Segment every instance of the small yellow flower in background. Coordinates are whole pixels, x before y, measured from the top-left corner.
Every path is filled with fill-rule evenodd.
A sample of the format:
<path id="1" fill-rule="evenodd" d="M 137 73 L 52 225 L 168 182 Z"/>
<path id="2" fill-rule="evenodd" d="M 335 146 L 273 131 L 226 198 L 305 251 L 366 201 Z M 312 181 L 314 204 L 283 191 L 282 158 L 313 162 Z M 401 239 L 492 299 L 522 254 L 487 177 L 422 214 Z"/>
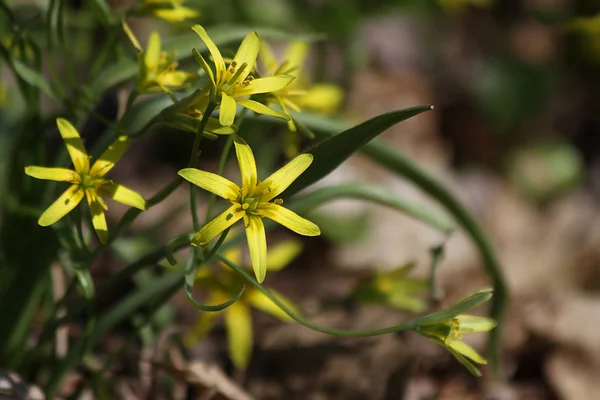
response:
<path id="1" fill-rule="evenodd" d="M 142 4 L 141 11 L 143 14 L 148 13 L 169 22 L 181 22 L 188 19 L 197 18 L 200 14 L 197 10 L 184 6 L 183 7 L 184 0 L 144 0 Z"/>
<path id="2" fill-rule="evenodd" d="M 459 301 L 454 306 L 449 309 L 430 314 L 423 317 L 418 320 L 417 332 L 443 346 L 462 364 L 475 376 L 481 376 L 481 372 L 474 366 L 472 362 L 484 365 L 488 362 L 476 352 L 472 347 L 461 341 L 463 334 L 483 332 L 488 332 L 497 326 L 496 321 L 490 318 L 471 315 L 462 314 L 462 312 L 474 307 L 488 300 L 492 297 L 492 289 L 486 288 L 472 294 Z"/>
<path id="3" fill-rule="evenodd" d="M 194 133 L 197 133 L 204 113 L 210 100 L 209 95 L 206 90 L 197 90 L 197 91 L 165 109 L 162 114 L 165 123 L 175 128 Z M 218 135 L 227 135 L 235 133 L 236 129 L 232 126 L 223 126 L 219 123 L 218 119 L 210 117 L 203 133 L 204 136 L 210 139 L 216 139 Z"/>
<path id="4" fill-rule="evenodd" d="M 260 46 L 260 40 L 255 31 L 245 37 L 228 68 L 219 50 L 202 26 L 196 25 L 191 28 L 196 32 L 207 47 L 213 59 L 215 70 L 214 72 L 203 57 L 194 48 L 194 54 L 197 60 L 210 78 L 212 87 L 211 94 L 214 101 L 219 104 L 220 112 L 219 119 L 222 126 L 229 126 L 233 124 L 236 114 L 236 106 L 239 105 L 259 114 L 263 114 L 283 119 L 288 121 L 290 116 L 274 110 L 263 104 L 247 98 L 252 95 L 272 92 L 282 89 L 290 84 L 294 78 L 286 75 L 278 75 L 255 79 L 251 73 L 254 69 Z"/>
<path id="5" fill-rule="evenodd" d="M 299 155 L 262 182 L 258 181 L 255 159 L 249 145 L 242 138 L 236 138 L 234 143 L 241 174 L 242 182 L 242 188 L 225 178 L 216 174 L 192 168 L 181 169 L 178 174 L 190 182 L 232 203 L 230 207 L 203 227 L 192 239 L 192 244 L 196 246 L 204 245 L 242 218 L 244 222 L 249 250 L 253 269 L 258 282 L 262 282 L 266 275 L 267 267 L 267 248 L 265 231 L 262 218 L 267 217 L 299 234 L 307 236 L 316 236 L 320 234 L 318 226 L 283 207 L 280 199 L 272 201 L 288 187 L 309 167 L 313 160 L 313 156 L 309 154 Z"/>
<path id="6" fill-rule="evenodd" d="M 89 157 L 84 147 L 78 132 L 68 120 L 58 118 L 57 125 L 74 166 L 74 170 L 63 168 L 52 168 L 37 166 L 25 166 L 25 173 L 33 178 L 72 183 L 71 187 L 60 196 L 41 216 L 37 222 L 42 226 L 48 226 L 55 223 L 76 207 L 85 195 L 91 211 L 93 225 L 101 242 L 106 243 L 108 236 L 106 219 L 104 212 L 108 208 L 101 196 L 109 197 L 116 201 L 142 210 L 146 210 L 146 203 L 142 196 L 127 187 L 103 178 L 114 166 L 128 146 L 128 139 L 125 135 L 120 137 L 90 166 Z"/>
<path id="7" fill-rule="evenodd" d="M 416 278 L 408 276 L 414 267 L 414 262 L 388 272 L 377 272 L 373 278 L 366 282 L 359 284 L 351 295 L 352 298 L 360 302 L 382 303 L 386 305 L 416 313 L 425 311 L 427 307 L 427 303 L 423 296 L 427 290 L 427 281 L 422 278 Z"/>
<path id="8" fill-rule="evenodd" d="M 266 42 L 262 40 L 259 55 L 267 75 L 288 75 L 296 78 L 291 84 L 286 87 L 268 94 L 268 101 L 277 104 L 289 115 L 288 108 L 294 111 L 299 112 L 304 108 L 325 113 L 331 113 L 338 109 L 343 97 L 343 90 L 334 84 L 317 84 L 311 85 L 307 80 L 306 74 L 302 71 L 308 52 L 308 44 L 304 42 L 294 42 L 289 45 L 284 53 L 282 61 L 278 63 L 273 51 Z M 295 131 L 296 127 L 291 117 L 288 123 L 290 130 Z"/>
<path id="9" fill-rule="evenodd" d="M 123 21 L 123 28 L 134 47 L 138 50 L 138 63 L 139 67 L 137 83 L 137 90 L 142 93 L 159 92 L 161 91 L 168 92 L 172 89 L 177 89 L 194 78 L 194 74 L 186 71 L 177 70 L 178 62 L 174 60 L 174 55 L 161 51 L 161 39 L 158 33 L 154 32 L 150 35 L 146 51 L 144 52 L 135 36 L 126 23 Z"/>
<path id="10" fill-rule="evenodd" d="M 291 318 L 259 290 L 252 286 L 247 286 L 243 295 L 236 303 L 219 313 L 211 312 L 203 312 L 186 338 L 187 345 L 192 346 L 202 339 L 214 325 L 219 315 L 224 315 L 230 357 L 236 368 L 243 370 L 247 368 L 252 351 L 253 337 L 252 322 L 250 308 L 254 308 L 264 312 L 284 322 L 293 322 Z M 222 266 L 218 271 L 211 270 L 208 266 L 200 266 L 196 278 L 196 285 L 207 291 L 210 304 L 216 304 L 228 301 L 238 293 L 244 283 L 243 279 L 236 273 L 226 266 Z M 269 258 L 267 264 L 267 270 L 271 272 L 282 270 L 301 253 L 302 247 L 300 241 L 286 240 L 273 246 L 269 253 Z M 224 253 L 229 260 L 238 265 L 242 263 L 242 253 L 240 248 L 235 248 Z M 291 301 L 276 291 L 269 289 L 272 294 L 280 301 L 299 315 L 299 308 Z"/>
<path id="11" fill-rule="evenodd" d="M 597 61 L 600 60 L 600 14 L 595 15 L 595 16 L 575 18 L 566 24 L 566 29 L 581 34 L 586 43 L 585 44 L 589 50 L 591 57 Z"/>

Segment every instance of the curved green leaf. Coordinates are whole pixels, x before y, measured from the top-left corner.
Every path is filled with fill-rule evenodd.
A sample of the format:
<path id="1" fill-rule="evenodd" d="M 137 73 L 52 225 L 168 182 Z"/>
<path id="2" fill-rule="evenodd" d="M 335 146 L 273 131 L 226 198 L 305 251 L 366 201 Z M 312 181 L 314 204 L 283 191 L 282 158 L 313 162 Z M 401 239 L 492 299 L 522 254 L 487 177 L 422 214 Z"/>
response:
<path id="1" fill-rule="evenodd" d="M 14 70 L 19 76 L 22 79 L 29 84 L 41 90 L 46 94 L 53 99 L 57 98 L 53 90 L 47 80 L 37 71 L 33 69 L 27 65 L 18 60 L 14 59 L 12 63 Z"/>
<path id="2" fill-rule="evenodd" d="M 188 300 L 194 307 L 200 311 L 212 312 L 216 312 L 221 311 L 227 308 L 232 305 L 237 301 L 238 301 L 243 294 L 245 289 L 245 284 L 241 289 L 239 293 L 232 299 L 226 302 L 220 304 L 214 305 L 209 305 L 203 304 L 197 301 L 193 298 L 192 291 L 192 287 L 186 283 L 184 285 L 184 289 L 186 296 Z"/>
<path id="3" fill-rule="evenodd" d="M 322 188 L 314 191 L 297 200 L 298 207 L 293 205 L 289 207 L 300 213 L 304 213 L 317 207 L 322 204 L 336 199 L 345 198 L 350 198 L 369 201 L 396 209 L 416 219 L 445 234 L 450 234 L 455 228 L 455 222 L 446 214 L 424 206 L 420 203 L 399 197 L 389 191 L 373 185 L 361 183 L 348 183 Z"/>
<path id="4" fill-rule="evenodd" d="M 395 111 L 382 114 L 334 136 L 320 143 L 309 152 L 314 156 L 314 161 L 310 166 L 282 195 L 283 198 L 288 197 L 307 187 L 323 178 L 334 170 L 353 154 L 359 150 L 376 137 L 390 127 L 400 122 L 424 112 L 432 109 L 431 106 L 418 106 L 402 110 Z"/>

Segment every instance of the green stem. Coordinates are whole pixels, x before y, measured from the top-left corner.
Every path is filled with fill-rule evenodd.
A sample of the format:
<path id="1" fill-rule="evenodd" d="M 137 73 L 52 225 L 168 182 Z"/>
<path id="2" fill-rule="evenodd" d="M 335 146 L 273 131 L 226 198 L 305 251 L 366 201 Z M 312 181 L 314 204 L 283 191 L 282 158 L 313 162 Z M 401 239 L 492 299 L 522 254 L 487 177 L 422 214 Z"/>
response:
<path id="1" fill-rule="evenodd" d="M 417 325 L 417 320 L 415 320 L 400 324 L 384 328 L 369 330 L 343 330 L 326 328 L 308 321 L 296 314 L 276 297 L 260 284 L 249 274 L 242 268 L 233 263 L 221 254 L 217 252 L 216 257 L 231 268 L 245 279 L 252 285 L 270 299 L 290 317 L 299 323 L 313 330 L 331 335 L 349 337 L 357 337 L 374 336 L 404 331 L 416 329 Z"/>
<path id="2" fill-rule="evenodd" d="M 225 145 L 220 157 L 217 169 L 217 175 L 222 175 L 226 161 L 233 144 L 235 137 L 232 133 L 228 138 Z M 216 195 L 212 192 L 209 197 L 205 221 L 205 223 L 208 223 L 211 217 L 213 207 L 216 199 Z"/>
<path id="3" fill-rule="evenodd" d="M 475 219 L 450 193 L 446 188 L 420 169 L 403 155 L 392 148 L 379 141 L 372 141 L 361 150 L 374 161 L 410 180 L 432 197 L 438 200 L 450 212 L 476 245 L 483 260 L 485 269 L 494 286 L 494 295 L 492 299 L 491 315 L 498 323 L 498 327 L 491 331 L 488 351 L 491 363 L 497 374 L 500 368 L 500 349 L 502 332 L 501 328 L 504 317 L 507 300 L 508 290 L 502 273 L 500 264 L 496 256 L 492 246 L 487 236 Z"/>
<path id="4" fill-rule="evenodd" d="M 203 138 L 203 134 L 209 119 L 216 106 L 215 102 L 210 102 L 207 106 L 200 123 L 194 141 L 188 164 L 188 167 L 193 167 L 196 165 L 199 155 L 199 149 Z M 197 193 L 196 186 L 190 182 L 190 205 L 194 228 L 195 232 L 200 230 L 200 223 L 197 210 L 197 203 L 196 199 Z"/>

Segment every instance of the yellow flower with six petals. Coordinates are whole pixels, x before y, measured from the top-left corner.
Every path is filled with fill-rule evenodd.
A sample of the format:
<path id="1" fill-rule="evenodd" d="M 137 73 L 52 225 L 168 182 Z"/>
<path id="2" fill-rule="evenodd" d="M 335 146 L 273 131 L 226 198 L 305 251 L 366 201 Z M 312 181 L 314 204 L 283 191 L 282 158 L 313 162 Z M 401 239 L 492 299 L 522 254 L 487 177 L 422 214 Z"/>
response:
<path id="1" fill-rule="evenodd" d="M 133 45 L 138 51 L 138 64 L 139 68 L 137 80 L 137 90 L 142 93 L 159 92 L 161 91 L 168 92 L 172 89 L 176 89 L 180 87 L 190 80 L 194 78 L 194 74 L 186 71 L 177 70 L 178 62 L 174 60 L 174 55 L 161 50 L 161 40 L 160 35 L 156 32 L 152 32 L 149 39 L 146 51 L 144 52 L 135 36 L 127 24 L 123 21 L 123 27 L 125 32 Z"/>
<path id="2" fill-rule="evenodd" d="M 289 115 L 276 111 L 261 103 L 247 98 L 252 95 L 271 92 L 280 90 L 287 86 L 293 81 L 294 77 L 283 75 L 278 75 L 255 79 L 250 73 L 254 69 L 260 46 L 260 40 L 256 32 L 252 32 L 245 37 L 228 68 L 219 50 L 202 26 L 196 24 L 191 28 L 196 32 L 207 47 L 213 59 L 215 68 L 214 72 L 198 51 L 194 49 L 194 54 L 197 60 L 210 78 L 212 87 L 211 95 L 215 103 L 219 104 L 220 110 L 219 119 L 222 126 L 232 126 L 236 113 L 236 104 L 258 113 L 289 120 Z"/>
<path id="3" fill-rule="evenodd" d="M 416 331 L 426 337 L 445 347 L 453 356 L 475 376 L 481 376 L 481 372 L 475 367 L 471 361 L 484 365 L 488 362 L 481 356 L 469 345 L 461 341 L 464 334 L 471 333 L 487 332 L 496 327 L 497 323 L 494 319 L 471 315 L 462 314 L 462 309 L 474 307 L 488 300 L 492 297 L 492 289 L 485 288 L 462 299 L 449 309 L 427 315 L 419 319 Z"/>
<path id="4" fill-rule="evenodd" d="M 299 234 L 307 236 L 316 236 L 320 234 L 320 230 L 317 225 L 299 216 L 294 212 L 283 207 L 281 199 L 272 201 L 288 187 L 309 167 L 313 160 L 313 156 L 309 154 L 301 154 L 263 181 L 258 182 L 257 171 L 254 156 L 248 144 L 242 138 L 236 138 L 234 143 L 242 180 L 242 187 L 217 174 L 190 168 L 181 169 L 178 174 L 190 182 L 232 203 L 230 207 L 204 226 L 192 239 L 192 244 L 198 246 L 204 245 L 241 219 L 244 220 L 245 228 L 252 265 L 258 282 L 262 282 L 266 276 L 267 256 L 267 248 L 265 231 L 262 218 L 267 217 Z"/>
<path id="5" fill-rule="evenodd" d="M 296 41 L 290 44 L 283 54 L 282 61 L 278 62 L 271 47 L 262 40 L 259 55 L 261 62 L 264 66 L 267 75 L 287 75 L 295 77 L 294 81 L 286 87 L 268 94 L 268 102 L 276 103 L 289 115 L 288 108 L 299 113 L 303 107 L 324 113 L 330 113 L 339 108 L 343 97 L 343 92 L 341 88 L 332 84 L 309 84 L 302 71 L 309 49 L 307 42 Z M 290 119 L 288 125 L 291 131 L 296 131 L 295 123 Z"/>
<path id="6" fill-rule="evenodd" d="M 68 120 L 58 118 L 57 125 L 74 166 L 74 170 L 63 168 L 52 168 L 37 166 L 25 166 L 25 173 L 33 178 L 72 183 L 71 187 L 64 192 L 40 217 L 38 221 L 39 225 L 46 226 L 54 224 L 77 206 L 85 195 L 91 211 L 93 225 L 101 242 L 106 243 L 108 236 L 106 219 L 104 212 L 108 208 L 101 195 L 122 203 L 142 210 L 146 210 L 146 203 L 142 196 L 127 187 L 103 178 L 114 166 L 128 146 L 128 139 L 125 135 L 120 137 L 90 166 L 89 157 L 84 147 L 78 132 Z"/>

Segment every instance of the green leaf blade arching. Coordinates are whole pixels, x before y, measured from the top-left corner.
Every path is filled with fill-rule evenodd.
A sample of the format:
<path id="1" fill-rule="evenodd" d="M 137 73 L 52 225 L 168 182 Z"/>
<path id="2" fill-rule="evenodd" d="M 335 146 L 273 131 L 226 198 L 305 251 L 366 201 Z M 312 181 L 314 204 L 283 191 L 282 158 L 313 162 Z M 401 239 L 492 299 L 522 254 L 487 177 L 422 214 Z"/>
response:
<path id="1" fill-rule="evenodd" d="M 314 157 L 314 161 L 311 165 L 282 195 L 283 198 L 289 197 L 294 194 L 318 181 L 326 176 L 334 170 L 353 154 L 379 135 L 392 126 L 407 119 L 432 109 L 431 106 L 418 106 L 402 110 L 394 111 L 382 114 L 347 130 L 329 138 L 315 147 L 310 152 Z"/>

